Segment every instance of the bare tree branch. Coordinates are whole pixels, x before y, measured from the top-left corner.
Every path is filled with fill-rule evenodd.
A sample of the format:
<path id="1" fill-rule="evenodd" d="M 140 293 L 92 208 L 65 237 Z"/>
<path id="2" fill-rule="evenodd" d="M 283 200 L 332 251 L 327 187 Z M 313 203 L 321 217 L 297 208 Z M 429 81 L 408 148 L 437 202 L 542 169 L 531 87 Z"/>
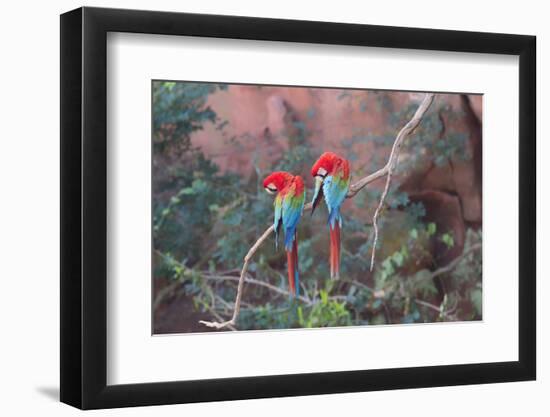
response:
<path id="1" fill-rule="evenodd" d="M 215 318 L 221 322 L 224 319 L 211 307 L 207 307 L 208 310 L 214 317 Z M 233 331 L 234 331 L 238 330 L 233 325 L 228 322 L 225 323 L 228 323 L 224 326 Z M 200 321 L 201 323 L 205 323 L 206 325 L 206 322 Z"/>
<path id="2" fill-rule="evenodd" d="M 248 276 L 244 278 L 244 282 L 252 284 L 266 288 L 272 291 L 288 297 L 292 294 L 290 292 L 269 283 L 251 278 Z M 203 277 L 207 280 L 226 281 L 232 281 L 239 282 L 241 281 L 240 277 L 233 276 L 213 275 L 206 275 Z M 297 298 L 307 304 L 311 304 L 312 302 L 309 298 L 302 296 L 297 296 Z"/>
<path id="3" fill-rule="evenodd" d="M 405 138 L 418 126 L 424 115 L 432 103 L 434 98 L 434 94 L 427 93 L 412 119 L 404 126 L 398 134 L 392 148 L 387 164 L 381 169 L 363 178 L 351 185 L 346 198 L 352 198 L 362 189 L 367 185 L 372 182 L 387 175 L 386 184 L 378 207 L 374 216 L 373 222 L 375 233 L 371 263 L 371 272 L 374 264 L 375 250 L 378 238 L 378 231 L 377 220 L 390 186 L 392 174 L 398 159 L 399 152 Z M 263 234 L 252 247 L 245 257 L 243 266 L 239 280 L 235 302 L 234 312 L 231 320 L 223 322 L 217 322 L 199 321 L 204 325 L 218 329 L 230 326 L 234 326 L 240 310 L 244 282 L 248 280 L 247 276 L 248 266 L 251 259 L 257 250 L 275 229 L 272 224 Z M 312 210 L 312 204 L 309 203 L 304 206 L 304 212 Z"/>
<path id="4" fill-rule="evenodd" d="M 414 301 L 418 304 L 430 309 L 447 317 L 448 315 L 446 312 L 441 310 L 441 307 L 427 302 L 420 299 L 415 298 Z"/>
<path id="5" fill-rule="evenodd" d="M 458 256 L 446 265 L 437 269 L 431 273 L 427 279 L 432 279 L 436 277 L 452 271 L 469 255 L 473 252 L 482 249 L 482 243 L 476 243 L 471 246 Z M 450 309 L 446 311 L 442 310 L 441 306 L 437 306 L 417 298 L 416 297 L 415 302 L 426 307 L 438 312 L 444 316 L 448 317 L 457 309 L 458 302 Z"/>
<path id="6" fill-rule="evenodd" d="M 274 226 L 272 224 L 263 234 L 251 248 L 248 252 L 245 257 L 238 284 L 234 311 L 231 320 L 223 322 L 217 322 L 199 321 L 204 325 L 218 329 L 220 329 L 229 326 L 234 326 L 239 313 L 245 279 L 247 274 L 249 262 L 262 243 L 267 239 L 274 230 Z"/>
<path id="7" fill-rule="evenodd" d="M 471 246 L 466 250 L 459 256 L 450 262 L 448 264 L 433 271 L 430 277 L 432 279 L 438 276 L 446 273 L 451 271 L 467 256 L 471 253 L 482 248 L 482 243 L 476 243 Z"/>
<path id="8" fill-rule="evenodd" d="M 387 174 L 385 186 L 373 218 L 374 236 L 371 258 L 370 271 L 374 269 L 374 264 L 379 231 L 377 221 L 385 202 L 390 186 L 394 169 L 397 164 L 400 150 L 405 138 L 419 125 L 424 115 L 432 103 L 434 98 L 434 94 L 426 94 L 422 102 L 416 111 L 413 117 L 400 131 L 393 145 L 387 164 L 381 171 L 385 171 L 384 174 Z"/>

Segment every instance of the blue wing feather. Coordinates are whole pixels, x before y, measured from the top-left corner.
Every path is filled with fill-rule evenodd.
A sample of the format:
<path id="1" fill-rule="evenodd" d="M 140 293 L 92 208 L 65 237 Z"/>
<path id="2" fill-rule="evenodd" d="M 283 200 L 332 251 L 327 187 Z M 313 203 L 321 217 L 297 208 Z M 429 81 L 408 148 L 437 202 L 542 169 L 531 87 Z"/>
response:
<path id="1" fill-rule="evenodd" d="M 275 242 L 276 250 L 278 247 L 278 240 L 279 236 L 278 235 L 281 224 L 283 209 L 282 199 L 279 195 L 275 198 L 274 205 L 275 210 L 274 213 L 274 224 Z"/>
<path id="2" fill-rule="evenodd" d="M 341 226 L 340 207 L 346 197 L 349 188 L 348 184 L 344 184 L 332 175 L 326 177 L 323 183 L 323 193 L 329 212 L 329 223 L 333 228 L 337 220 Z"/>
<path id="3" fill-rule="evenodd" d="M 287 250 L 291 250 L 295 231 L 303 210 L 305 199 L 305 190 L 302 196 L 296 196 L 293 189 L 288 192 L 283 198 L 282 209 L 282 220 L 285 233 L 285 247 Z"/>

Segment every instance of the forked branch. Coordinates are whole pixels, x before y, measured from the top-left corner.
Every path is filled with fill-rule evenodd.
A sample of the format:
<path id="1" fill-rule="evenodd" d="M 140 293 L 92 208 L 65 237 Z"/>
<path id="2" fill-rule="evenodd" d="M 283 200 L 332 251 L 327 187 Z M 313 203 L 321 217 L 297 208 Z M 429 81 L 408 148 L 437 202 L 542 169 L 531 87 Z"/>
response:
<path id="1" fill-rule="evenodd" d="M 274 227 L 272 224 L 262 235 L 250 249 L 245 257 L 238 284 L 234 310 L 232 318 L 228 321 L 222 322 L 215 322 L 201 321 L 199 322 L 209 327 L 220 329 L 225 327 L 234 326 L 240 311 L 240 307 L 245 279 L 248 271 L 248 266 L 250 261 L 255 253 L 262 244 L 270 235 L 274 231 Z"/>
<path id="2" fill-rule="evenodd" d="M 424 115 L 432 103 L 434 98 L 434 94 L 428 92 L 412 118 L 399 132 L 394 142 L 388 161 L 384 167 L 377 171 L 359 180 L 351 185 L 346 198 L 352 198 L 362 189 L 367 185 L 380 178 L 387 176 L 386 183 L 378 206 L 374 214 L 373 223 L 375 232 L 371 260 L 371 272 L 374 265 L 375 252 L 378 239 L 378 228 L 377 221 L 381 211 L 390 186 L 392 175 L 398 160 L 399 152 L 404 141 L 410 134 L 420 123 Z M 239 279 L 233 315 L 230 320 L 223 322 L 200 321 L 200 323 L 213 328 L 219 329 L 231 326 L 235 326 L 237 318 L 239 314 L 244 284 L 247 276 L 249 262 L 263 242 L 270 236 L 274 229 L 273 225 L 267 229 L 251 248 L 246 255 Z M 304 206 L 304 211 L 310 211 L 312 208 L 311 202 Z"/>
<path id="3" fill-rule="evenodd" d="M 432 103 L 434 98 L 434 94 L 426 94 L 421 104 L 416 111 L 412 119 L 402 128 L 394 142 L 387 164 L 381 171 L 385 171 L 379 176 L 387 175 L 385 186 L 373 218 L 374 236 L 371 258 L 370 271 L 373 270 L 379 231 L 378 228 L 378 218 L 383 207 L 390 187 L 393 173 L 399 157 L 399 153 L 405 138 L 419 125 L 424 115 Z M 359 187 L 355 193 L 363 187 L 364 185 Z"/>

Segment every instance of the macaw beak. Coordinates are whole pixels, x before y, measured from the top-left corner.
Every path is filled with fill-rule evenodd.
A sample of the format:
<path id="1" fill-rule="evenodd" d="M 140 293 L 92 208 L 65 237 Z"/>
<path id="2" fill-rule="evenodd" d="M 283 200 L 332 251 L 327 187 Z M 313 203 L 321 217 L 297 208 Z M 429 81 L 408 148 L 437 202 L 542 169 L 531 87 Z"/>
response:
<path id="1" fill-rule="evenodd" d="M 311 214 L 312 216 L 315 210 L 315 209 L 319 202 L 322 198 L 323 194 L 323 189 L 322 184 L 323 186 L 324 179 L 316 175 L 315 180 L 315 187 L 314 194 L 312 202 L 312 209 Z"/>

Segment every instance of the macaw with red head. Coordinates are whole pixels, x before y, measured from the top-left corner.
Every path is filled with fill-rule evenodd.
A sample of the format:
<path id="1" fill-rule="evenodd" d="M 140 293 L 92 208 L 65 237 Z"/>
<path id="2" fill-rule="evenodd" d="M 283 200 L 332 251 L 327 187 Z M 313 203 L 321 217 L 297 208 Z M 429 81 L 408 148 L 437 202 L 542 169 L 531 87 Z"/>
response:
<path id="1" fill-rule="evenodd" d="M 330 237 L 330 269 L 331 279 L 339 279 L 340 252 L 340 230 L 342 226 L 342 220 L 340 212 L 341 205 L 345 199 L 349 189 L 350 183 L 350 171 L 349 162 L 345 159 L 331 152 L 324 152 L 312 167 L 311 174 L 315 179 L 315 189 L 312 204 L 312 214 L 323 196 L 329 213 L 328 222 Z"/>
<path id="2" fill-rule="evenodd" d="M 305 190 L 303 181 L 300 176 L 294 176 L 286 172 L 274 172 L 264 179 L 263 185 L 265 190 L 271 194 L 276 194 L 274 205 L 274 227 L 276 248 L 281 227 L 284 233 L 284 244 L 287 255 L 287 261 L 288 277 L 290 293 L 294 296 L 299 294 L 299 280 L 298 259 L 297 234 L 296 229 L 303 211 L 305 200 Z"/>

